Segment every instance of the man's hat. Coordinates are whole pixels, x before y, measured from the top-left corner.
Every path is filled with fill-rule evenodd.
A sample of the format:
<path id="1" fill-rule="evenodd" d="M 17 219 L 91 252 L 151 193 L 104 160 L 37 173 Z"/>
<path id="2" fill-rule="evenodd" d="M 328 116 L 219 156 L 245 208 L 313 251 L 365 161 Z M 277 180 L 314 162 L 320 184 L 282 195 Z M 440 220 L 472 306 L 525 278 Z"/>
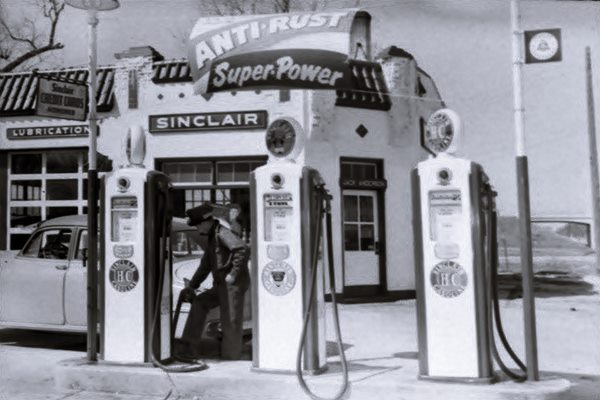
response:
<path id="1" fill-rule="evenodd" d="M 214 206 L 208 203 L 206 203 L 199 206 L 193 208 L 186 211 L 186 216 L 189 217 L 188 225 L 192 226 L 197 225 L 204 221 L 212 218 L 214 213 Z"/>

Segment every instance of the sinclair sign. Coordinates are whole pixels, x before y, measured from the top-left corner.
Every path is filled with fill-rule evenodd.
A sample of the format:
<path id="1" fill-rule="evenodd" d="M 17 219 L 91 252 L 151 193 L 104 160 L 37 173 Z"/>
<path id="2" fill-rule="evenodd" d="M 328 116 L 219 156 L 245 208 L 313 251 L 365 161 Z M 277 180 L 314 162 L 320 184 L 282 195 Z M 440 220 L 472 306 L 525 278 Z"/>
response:
<path id="1" fill-rule="evenodd" d="M 298 13 L 252 16 L 201 18 L 191 32 L 189 44 L 189 57 L 196 94 L 232 90 L 282 87 L 319 89 L 352 89 L 353 79 L 347 62 L 348 58 L 368 57 L 369 43 L 370 17 L 368 13 L 356 10 L 343 10 L 331 12 Z"/>

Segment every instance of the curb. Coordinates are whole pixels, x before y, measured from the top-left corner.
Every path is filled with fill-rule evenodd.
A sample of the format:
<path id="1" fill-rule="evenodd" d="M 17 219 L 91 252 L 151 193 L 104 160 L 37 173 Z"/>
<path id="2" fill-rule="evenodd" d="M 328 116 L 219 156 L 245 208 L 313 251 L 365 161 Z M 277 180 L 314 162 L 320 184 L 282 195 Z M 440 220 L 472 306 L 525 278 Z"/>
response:
<path id="1" fill-rule="evenodd" d="M 202 399 L 269 399 L 304 400 L 308 398 L 301 390 L 294 374 L 274 374 L 250 372 L 250 361 L 208 361 L 209 369 L 199 372 L 176 374 L 167 374 L 159 369 L 146 366 L 133 366 L 98 363 L 91 363 L 84 359 L 68 359 L 60 362 L 55 370 L 55 381 L 59 390 L 79 390 L 139 395 L 164 395 L 171 389 L 179 395 L 196 396 Z M 417 379 L 417 369 L 414 362 L 403 365 L 371 366 L 361 365 L 361 368 L 350 368 L 351 389 L 344 399 L 391 399 L 398 400 L 431 399 L 442 398 L 446 400 L 492 400 L 499 399 L 522 400 L 557 400 L 568 399 L 571 382 L 566 379 L 548 376 L 537 382 L 516 383 L 511 381 L 504 381 L 491 385 L 476 385 L 422 381 Z M 331 371 L 322 375 L 306 377 L 309 387 L 320 396 L 331 397 L 336 393 L 342 382 L 342 376 L 339 370 L 339 363 L 329 363 Z"/>

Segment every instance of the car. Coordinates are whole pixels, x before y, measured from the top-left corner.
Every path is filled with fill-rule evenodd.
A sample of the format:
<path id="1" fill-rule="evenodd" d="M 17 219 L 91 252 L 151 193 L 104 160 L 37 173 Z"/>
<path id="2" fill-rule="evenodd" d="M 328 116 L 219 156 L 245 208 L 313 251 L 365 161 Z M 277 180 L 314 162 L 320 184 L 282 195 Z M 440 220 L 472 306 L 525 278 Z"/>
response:
<path id="1" fill-rule="evenodd" d="M 87 332 L 87 307 L 86 296 L 87 276 L 85 264 L 87 241 L 87 215 L 72 215 L 52 219 L 39 223 L 21 250 L 0 252 L 0 326 L 14 328 L 50 331 Z M 172 222 L 172 231 L 171 236 L 173 260 L 173 277 L 172 282 L 174 307 L 187 279 L 191 279 L 201 259 L 203 252 L 199 245 L 199 235 L 196 229 L 187 225 L 183 218 L 174 218 Z M 204 334 L 211 337 L 220 337 L 219 309 L 216 308 L 209 313 Z M 250 298 L 249 290 L 246 294 L 244 313 L 245 317 L 244 330 L 245 334 L 251 333 Z M 185 322 L 190 305 L 186 303 L 182 307 L 176 337 L 180 334 Z M 197 291 L 200 292 L 212 287 L 212 279 L 210 275 Z"/>

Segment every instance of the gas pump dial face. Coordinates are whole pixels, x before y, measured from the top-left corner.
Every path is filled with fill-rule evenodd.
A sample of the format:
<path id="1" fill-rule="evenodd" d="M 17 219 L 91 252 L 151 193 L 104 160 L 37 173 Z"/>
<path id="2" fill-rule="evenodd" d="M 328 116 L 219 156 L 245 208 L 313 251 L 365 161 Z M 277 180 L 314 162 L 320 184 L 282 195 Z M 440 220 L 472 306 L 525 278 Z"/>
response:
<path id="1" fill-rule="evenodd" d="M 277 157 L 287 157 L 292 151 L 296 143 L 296 130 L 289 121 L 280 118 L 269 125 L 266 135 L 266 144 L 270 153 Z"/>

